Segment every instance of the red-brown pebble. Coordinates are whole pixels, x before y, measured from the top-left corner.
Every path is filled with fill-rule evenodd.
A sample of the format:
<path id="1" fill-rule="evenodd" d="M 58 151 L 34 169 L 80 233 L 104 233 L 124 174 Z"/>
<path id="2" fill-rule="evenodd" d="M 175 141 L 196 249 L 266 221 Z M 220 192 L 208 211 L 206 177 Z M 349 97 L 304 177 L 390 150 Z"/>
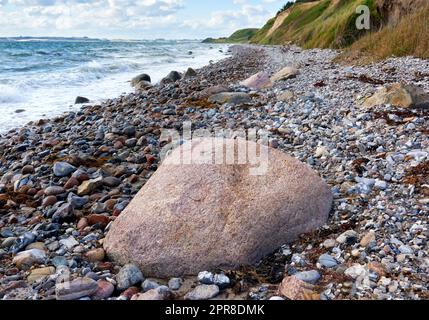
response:
<path id="1" fill-rule="evenodd" d="M 72 177 L 65 183 L 64 188 L 68 190 L 73 188 L 74 187 L 79 185 L 80 184 L 78 179 L 74 177 Z"/>
<path id="2" fill-rule="evenodd" d="M 103 280 L 99 280 L 97 283 L 98 287 L 96 292 L 92 295 L 92 299 L 95 300 L 101 300 L 109 298 L 113 293 L 114 291 L 114 286 L 110 282 Z"/>
<path id="3" fill-rule="evenodd" d="M 93 263 L 102 261 L 105 257 L 105 253 L 104 249 L 100 248 L 99 248 L 88 251 L 85 255 L 85 256 L 89 262 L 93 262 Z"/>
<path id="4" fill-rule="evenodd" d="M 80 230 L 81 230 L 87 227 L 88 225 L 88 220 L 85 218 L 81 218 L 78 223 L 77 225 L 77 229 Z"/>
<path id="5" fill-rule="evenodd" d="M 109 217 L 99 214 L 92 214 L 87 217 L 88 221 L 88 224 L 91 226 L 96 224 L 100 224 L 106 227 L 110 220 Z"/>
<path id="6" fill-rule="evenodd" d="M 49 196 L 43 199 L 42 205 L 44 208 L 50 206 L 54 205 L 57 201 L 57 197 L 53 195 Z"/>
<path id="7" fill-rule="evenodd" d="M 125 296 L 127 299 L 131 299 L 132 296 L 140 292 L 140 289 L 136 287 L 131 287 L 129 288 L 123 292 L 122 291 L 121 296 Z"/>
<path id="8" fill-rule="evenodd" d="M 108 211 L 112 211 L 117 201 L 118 200 L 112 199 L 110 199 L 105 202 L 106 208 Z"/>

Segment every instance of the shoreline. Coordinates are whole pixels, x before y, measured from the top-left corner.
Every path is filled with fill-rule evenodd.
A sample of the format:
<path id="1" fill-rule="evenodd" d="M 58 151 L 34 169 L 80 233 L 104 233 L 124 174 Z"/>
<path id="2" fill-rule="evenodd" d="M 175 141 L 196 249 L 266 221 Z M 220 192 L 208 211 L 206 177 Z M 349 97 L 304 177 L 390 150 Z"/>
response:
<path id="1" fill-rule="evenodd" d="M 217 61 L 225 57 L 226 46 L 206 46 L 196 42 L 189 41 L 181 43 L 176 42 L 159 44 L 153 42 L 123 43 L 113 45 L 104 42 L 96 45 L 83 44 L 81 49 L 73 51 L 73 46 L 68 43 L 53 45 L 49 42 L 12 45 L 9 49 L 6 44 L 0 42 L 0 48 L 6 46 L 5 52 L 0 55 L 0 59 L 6 59 L 0 78 L 0 108 L 4 111 L 0 121 L 0 133 L 24 125 L 30 121 L 58 116 L 65 112 L 79 111 L 79 105 L 74 104 L 76 96 L 86 97 L 94 104 L 98 104 L 108 99 L 114 99 L 121 95 L 130 93 L 134 91 L 129 82 L 134 76 L 143 71 L 151 74 L 153 82 L 159 81 L 172 70 L 185 71 L 187 67 L 198 68 L 209 64 L 210 60 Z M 48 57 L 54 59 L 56 67 L 51 67 L 44 59 Z M 16 57 L 22 64 L 9 62 L 8 58 Z M 34 62 L 39 62 L 39 69 L 31 69 Z M 29 68 L 27 77 L 23 72 L 24 68 Z M 74 55 L 82 57 L 82 61 L 77 61 Z M 47 45 L 45 51 L 36 49 Z M 89 51 L 87 56 L 83 55 L 85 50 Z M 64 47 L 64 53 L 58 53 Z"/>
<path id="2" fill-rule="evenodd" d="M 312 289 L 322 299 L 429 299 L 426 283 L 429 264 L 427 253 L 427 214 L 429 207 L 427 189 L 419 178 L 427 173 L 412 173 L 412 169 L 429 162 L 428 111 L 379 106 L 364 109 L 359 105 L 362 99 L 373 94 L 378 87 L 397 82 L 416 83 L 429 92 L 429 61 L 407 57 L 392 59 L 367 66 L 341 66 L 331 62 L 338 53 L 332 50 L 303 50 L 297 47 L 257 46 L 239 45 L 229 47 L 234 56 L 196 70 L 198 76 L 165 85 L 158 84 L 147 91 L 132 93 L 50 119 L 42 119 L 0 135 L 0 261 L 0 298 L 17 296 L 55 299 L 55 281 L 59 271 L 69 270 L 73 278 L 87 277 L 115 285 L 114 279 L 121 267 L 105 258 L 88 261 L 88 253 L 101 248 L 109 223 L 116 218 L 157 169 L 160 149 L 166 142 L 160 139 L 161 129 L 180 129 L 184 121 L 191 121 L 194 127 L 213 131 L 217 128 L 250 128 L 267 129 L 270 133 L 270 146 L 283 151 L 309 165 L 329 184 L 334 194 L 334 204 L 328 224 L 316 232 L 284 246 L 254 266 L 224 271 L 231 281 L 231 286 L 221 291 L 218 298 L 263 300 L 277 296 L 280 283 L 283 279 L 301 272 L 317 274 L 316 286 Z M 272 74 L 289 65 L 294 65 L 300 72 L 292 79 L 277 83 L 272 88 L 255 90 L 243 87 L 237 83 L 261 71 Z M 24 251 L 28 246 L 45 251 L 47 255 L 31 269 L 17 267 L 12 252 Z M 209 101 L 210 96 L 218 91 L 221 85 L 225 91 L 247 94 L 250 100 L 244 108 Z M 197 275 L 190 275 L 179 290 L 173 292 L 174 298 L 181 299 L 198 283 Z M 54 174 L 53 167 L 56 162 L 66 163 L 80 169 L 63 177 Z M 102 184 L 78 195 L 79 188 L 84 182 L 102 177 Z M 49 277 L 38 277 L 33 271 L 45 266 L 43 271 Z M 323 255 L 329 255 L 330 267 L 324 266 Z M 116 289 L 110 296 L 126 298 Z M 10 285 L 21 280 L 18 290 Z M 169 279 L 156 279 L 161 284 L 166 284 Z M 36 280 L 30 284 L 28 278 L 31 274 Z M 128 290 L 129 295 L 143 289 Z"/>

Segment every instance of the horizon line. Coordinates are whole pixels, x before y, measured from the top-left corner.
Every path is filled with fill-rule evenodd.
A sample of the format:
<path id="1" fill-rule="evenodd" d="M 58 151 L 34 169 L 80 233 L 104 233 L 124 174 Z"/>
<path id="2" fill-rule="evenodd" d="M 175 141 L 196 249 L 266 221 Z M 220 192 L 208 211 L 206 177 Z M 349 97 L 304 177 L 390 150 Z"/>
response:
<path id="1" fill-rule="evenodd" d="M 85 40 L 114 41 L 120 40 L 121 41 L 178 41 L 202 40 L 207 38 L 152 38 L 154 39 L 143 38 L 139 39 L 135 38 L 107 38 L 109 37 L 103 38 L 98 37 L 78 36 L 22 36 L 1 36 L 0 34 L 0 39 L 76 39 Z"/>

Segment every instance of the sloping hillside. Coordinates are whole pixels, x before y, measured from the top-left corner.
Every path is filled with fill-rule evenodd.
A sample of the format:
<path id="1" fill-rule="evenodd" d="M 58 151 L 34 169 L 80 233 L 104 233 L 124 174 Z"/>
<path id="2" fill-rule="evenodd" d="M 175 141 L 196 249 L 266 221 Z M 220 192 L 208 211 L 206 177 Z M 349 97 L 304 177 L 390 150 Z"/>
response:
<path id="1" fill-rule="evenodd" d="M 393 56 L 403 56 L 410 55 L 422 58 L 429 58 L 429 2 L 424 5 L 413 13 L 406 15 L 401 19 L 399 19 L 400 13 L 397 11 L 391 13 L 390 17 L 387 17 L 388 23 L 386 27 L 379 31 L 366 36 L 354 43 L 351 47 L 346 49 L 339 59 L 343 61 L 351 61 L 361 63 L 367 63 Z M 391 1 L 388 5 L 392 5 Z"/>
<path id="2" fill-rule="evenodd" d="M 258 29 L 253 28 L 249 28 L 247 29 L 242 29 L 235 32 L 229 37 L 227 38 L 220 38 L 216 39 L 210 38 L 204 40 L 203 43 L 248 43 L 253 36 L 260 30 Z"/>
<path id="3" fill-rule="evenodd" d="M 356 8 L 360 5 L 366 5 L 370 8 L 372 28 L 378 28 L 381 24 L 381 18 L 376 9 L 376 0 L 319 0 L 302 3 L 297 3 L 292 6 L 267 23 L 251 40 L 252 43 L 263 44 L 283 44 L 289 42 L 293 42 L 298 44 L 305 48 L 318 47 L 327 48 L 325 47 L 341 48 L 349 45 L 365 34 L 366 30 L 357 30 L 355 26 L 355 22 L 359 14 L 356 13 Z"/>
<path id="4" fill-rule="evenodd" d="M 304 48 L 327 48 L 346 49 L 340 57 L 341 60 L 351 60 L 365 63 L 393 56 L 411 55 L 429 59 L 429 0 L 298 0 L 294 3 L 285 5 L 274 18 L 270 19 L 261 29 L 249 29 L 239 30 L 228 38 L 210 39 L 206 42 L 229 43 L 249 43 L 271 45 L 294 43 Z M 356 8 L 361 5 L 366 5 L 370 10 L 370 18 L 371 26 L 370 30 L 357 30 L 356 21 L 361 13 L 356 13 Z"/>

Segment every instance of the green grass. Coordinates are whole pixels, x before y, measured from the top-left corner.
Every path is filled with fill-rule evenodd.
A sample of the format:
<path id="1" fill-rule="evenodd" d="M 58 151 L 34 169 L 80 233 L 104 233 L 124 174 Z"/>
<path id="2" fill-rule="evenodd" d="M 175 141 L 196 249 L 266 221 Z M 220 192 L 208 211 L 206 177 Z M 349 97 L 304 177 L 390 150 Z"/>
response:
<path id="1" fill-rule="evenodd" d="M 234 33 L 228 38 L 230 40 L 228 41 L 239 42 L 247 42 L 260 30 L 258 29 L 241 29 L 243 30 L 239 30 Z"/>
<path id="2" fill-rule="evenodd" d="M 364 63 L 381 60 L 387 57 L 410 55 L 423 58 L 429 58 L 429 4 L 423 6 L 413 13 L 402 18 L 397 25 L 384 26 L 383 21 L 385 17 L 381 17 L 376 8 L 376 0 L 299 0 L 295 4 L 287 6 L 285 11 L 279 12 L 277 16 L 271 19 L 260 29 L 248 29 L 240 30 L 227 38 L 211 39 L 212 42 L 223 43 L 248 43 L 250 38 L 250 43 L 271 45 L 276 44 L 295 43 L 304 48 L 326 48 L 345 49 L 339 60 L 353 63 L 358 62 Z M 355 23 L 360 14 L 356 12 L 356 8 L 360 5 L 365 5 L 369 7 L 370 11 L 371 26 L 370 30 L 358 30 Z M 279 25 L 272 33 L 272 27 Z M 277 20 L 283 18 L 283 21 Z"/>
<path id="3" fill-rule="evenodd" d="M 255 43 L 266 44 L 264 43 L 265 41 L 266 35 L 270 29 L 271 29 L 274 24 L 276 20 L 276 18 L 272 18 L 253 36 L 250 40 L 251 43 Z"/>
<path id="4" fill-rule="evenodd" d="M 329 0 L 322 0 L 303 3 L 297 3 L 288 9 L 289 14 L 278 29 L 268 36 L 268 32 L 276 21 L 271 21 L 258 32 L 251 40 L 252 43 L 267 44 L 283 44 L 289 42 L 293 42 L 305 48 L 311 48 L 315 47 L 326 48 L 343 48 L 348 46 L 355 41 L 366 34 L 366 30 L 357 30 L 355 23 L 358 15 L 355 11 L 359 5 L 366 5 L 370 8 L 371 14 L 371 20 L 375 28 L 379 25 L 380 19 L 375 8 L 375 0 L 341 0 L 337 1 Z"/>
<path id="5" fill-rule="evenodd" d="M 253 28 L 250 28 L 246 29 L 242 29 L 235 32 L 229 37 L 227 38 L 220 38 L 216 39 L 210 38 L 204 40 L 203 42 L 206 43 L 248 43 L 251 38 L 260 30 L 258 29 Z"/>
<path id="6" fill-rule="evenodd" d="M 429 4 L 414 13 L 404 17 L 397 25 L 387 26 L 380 30 L 372 32 L 361 38 L 344 51 L 338 59 L 338 61 L 358 63 L 363 64 L 381 60 L 390 57 L 396 57 L 408 55 L 428 59 L 429 55 Z"/>

